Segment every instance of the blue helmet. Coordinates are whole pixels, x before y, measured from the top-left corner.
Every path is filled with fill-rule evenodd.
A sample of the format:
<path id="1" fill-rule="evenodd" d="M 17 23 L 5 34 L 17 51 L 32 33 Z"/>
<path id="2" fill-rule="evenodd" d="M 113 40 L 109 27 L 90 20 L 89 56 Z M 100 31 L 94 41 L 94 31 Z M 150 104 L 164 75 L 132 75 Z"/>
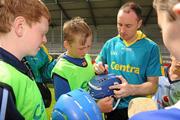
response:
<path id="1" fill-rule="evenodd" d="M 103 75 L 98 75 L 94 77 L 88 82 L 90 95 L 95 99 L 99 99 L 109 96 L 114 95 L 113 90 L 111 90 L 110 91 L 109 86 L 116 84 L 121 84 L 121 81 L 113 74 L 101 74 Z"/>
<path id="2" fill-rule="evenodd" d="M 54 107 L 52 114 L 52 120 L 66 120 L 64 119 L 73 120 L 102 120 L 102 115 L 96 103 L 88 93 L 81 89 L 77 89 L 61 96 L 60 97 Z"/>

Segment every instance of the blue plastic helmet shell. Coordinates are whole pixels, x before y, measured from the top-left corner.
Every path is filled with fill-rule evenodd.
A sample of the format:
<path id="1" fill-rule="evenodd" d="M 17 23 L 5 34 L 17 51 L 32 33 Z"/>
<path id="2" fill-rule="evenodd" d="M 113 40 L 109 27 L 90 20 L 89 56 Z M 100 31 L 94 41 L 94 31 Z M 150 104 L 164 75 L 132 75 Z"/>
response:
<path id="1" fill-rule="evenodd" d="M 77 89 L 61 96 L 60 97 L 54 107 L 52 115 L 52 120 L 102 120 L 102 115 L 99 109 L 99 108 L 96 103 L 90 95 L 82 89 Z"/>
<path id="2" fill-rule="evenodd" d="M 89 86 L 89 91 L 91 96 L 95 99 L 100 99 L 105 97 L 114 95 L 113 90 L 111 90 L 110 91 L 109 86 L 111 86 L 115 84 L 121 84 L 121 81 L 113 74 L 104 74 L 102 75 L 98 75 L 94 77 L 90 80 L 88 84 Z"/>

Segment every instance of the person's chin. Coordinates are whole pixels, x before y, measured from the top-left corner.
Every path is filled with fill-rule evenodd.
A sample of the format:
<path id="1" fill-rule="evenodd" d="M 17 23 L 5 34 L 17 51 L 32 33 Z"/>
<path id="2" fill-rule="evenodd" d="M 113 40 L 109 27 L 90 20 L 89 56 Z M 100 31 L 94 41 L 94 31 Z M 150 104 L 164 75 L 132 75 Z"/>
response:
<path id="1" fill-rule="evenodd" d="M 180 53 L 176 52 L 178 53 L 174 53 L 174 57 L 175 57 L 177 61 L 180 61 Z"/>
<path id="2" fill-rule="evenodd" d="M 39 51 L 41 47 L 38 47 L 38 51 Z"/>
<path id="3" fill-rule="evenodd" d="M 126 35 L 122 35 L 121 37 L 123 40 L 127 40 L 127 36 Z"/>
<path id="4" fill-rule="evenodd" d="M 39 46 L 36 50 L 36 54 L 40 49 L 40 48 Z"/>
<path id="5" fill-rule="evenodd" d="M 37 50 L 36 48 L 36 50 L 32 52 L 32 56 L 36 56 L 38 52 L 40 49 L 39 47 Z"/>
<path id="6" fill-rule="evenodd" d="M 36 56 L 37 52 L 34 52 L 30 55 L 32 56 Z"/>
<path id="7" fill-rule="evenodd" d="M 79 58 L 84 58 L 85 56 L 86 55 L 83 55 L 79 56 Z"/>

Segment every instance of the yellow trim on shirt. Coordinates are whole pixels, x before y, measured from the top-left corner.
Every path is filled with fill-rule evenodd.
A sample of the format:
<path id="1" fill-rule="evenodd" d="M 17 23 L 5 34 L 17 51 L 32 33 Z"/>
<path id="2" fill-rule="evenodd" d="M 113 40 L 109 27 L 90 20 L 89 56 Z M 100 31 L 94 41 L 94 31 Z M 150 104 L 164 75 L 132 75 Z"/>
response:
<path id="1" fill-rule="evenodd" d="M 143 32 L 139 30 L 138 32 L 137 30 L 136 36 L 136 40 L 135 40 L 131 42 L 127 42 L 127 41 L 123 39 L 124 44 L 128 47 L 135 43 L 139 40 L 144 39 L 142 38 L 146 38 L 146 36 Z M 117 36 L 120 37 L 120 35 Z"/>
<path id="2" fill-rule="evenodd" d="M 52 56 L 49 55 L 47 47 L 44 45 L 41 46 L 47 55 L 49 60 L 51 61 L 52 60 Z"/>

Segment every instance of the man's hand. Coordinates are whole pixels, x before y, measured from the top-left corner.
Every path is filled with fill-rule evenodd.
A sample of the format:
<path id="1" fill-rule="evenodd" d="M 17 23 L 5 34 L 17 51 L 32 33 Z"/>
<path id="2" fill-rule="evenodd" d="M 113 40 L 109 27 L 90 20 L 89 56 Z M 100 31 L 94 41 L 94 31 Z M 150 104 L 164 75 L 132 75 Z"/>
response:
<path id="1" fill-rule="evenodd" d="M 122 81 L 122 84 L 117 84 L 109 87 L 109 89 L 115 90 L 114 91 L 115 97 L 118 98 L 122 98 L 132 95 L 133 90 L 132 92 L 132 86 L 129 84 L 128 83 L 125 78 L 124 78 L 121 76 L 117 76 L 118 79 Z"/>

